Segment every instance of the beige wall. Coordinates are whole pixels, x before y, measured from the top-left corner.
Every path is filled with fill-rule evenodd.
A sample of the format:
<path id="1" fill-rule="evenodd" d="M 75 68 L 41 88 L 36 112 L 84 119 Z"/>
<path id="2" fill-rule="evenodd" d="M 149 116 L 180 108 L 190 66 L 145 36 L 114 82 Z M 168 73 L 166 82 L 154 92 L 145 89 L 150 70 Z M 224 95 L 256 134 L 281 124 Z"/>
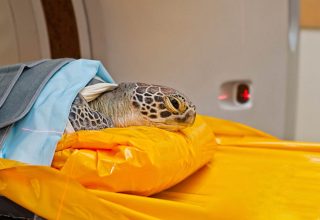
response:
<path id="1" fill-rule="evenodd" d="M 300 36 L 300 43 L 299 66 L 298 93 L 297 125 L 296 134 L 296 139 L 301 140 L 316 141 L 320 141 L 320 30 L 314 30 L 302 29 Z"/>
<path id="2" fill-rule="evenodd" d="M 86 0 L 90 28 L 93 58 L 102 60 L 116 81 L 141 81 L 172 86 L 186 93 L 196 104 L 200 113 L 242 122 L 280 137 L 286 137 L 286 105 L 287 95 L 288 63 L 288 0 L 163 0 L 159 1 L 141 0 Z M 241 110 L 227 110 L 220 107 L 217 99 L 220 87 L 223 83 L 235 80 L 248 80 L 252 82 L 254 97 L 252 108 Z"/>

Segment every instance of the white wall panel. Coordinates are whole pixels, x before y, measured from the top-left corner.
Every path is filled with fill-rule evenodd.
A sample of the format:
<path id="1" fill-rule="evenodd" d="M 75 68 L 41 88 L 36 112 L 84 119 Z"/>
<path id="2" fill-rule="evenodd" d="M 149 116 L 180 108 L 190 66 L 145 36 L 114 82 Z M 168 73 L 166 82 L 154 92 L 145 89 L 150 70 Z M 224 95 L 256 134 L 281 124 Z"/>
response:
<path id="1" fill-rule="evenodd" d="M 320 142 L 320 30 L 301 30 L 300 44 L 299 65 L 298 95 L 297 122 L 296 139 L 301 140 L 316 141 Z"/>

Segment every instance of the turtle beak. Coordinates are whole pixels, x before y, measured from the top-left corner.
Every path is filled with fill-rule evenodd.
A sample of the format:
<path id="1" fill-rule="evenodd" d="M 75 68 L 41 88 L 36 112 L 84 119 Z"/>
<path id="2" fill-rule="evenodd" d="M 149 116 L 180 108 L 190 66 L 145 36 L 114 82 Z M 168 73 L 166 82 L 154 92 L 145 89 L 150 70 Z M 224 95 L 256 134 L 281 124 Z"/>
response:
<path id="1" fill-rule="evenodd" d="M 186 116 L 186 123 L 192 125 L 193 125 L 194 122 L 196 117 L 196 112 L 192 111 L 189 111 L 187 115 Z"/>
<path id="2" fill-rule="evenodd" d="M 179 124 L 183 124 L 187 126 L 189 126 L 193 124 L 195 120 L 196 114 L 196 112 L 191 110 L 190 110 L 185 114 L 186 115 L 180 118 L 177 118 L 176 120 Z"/>

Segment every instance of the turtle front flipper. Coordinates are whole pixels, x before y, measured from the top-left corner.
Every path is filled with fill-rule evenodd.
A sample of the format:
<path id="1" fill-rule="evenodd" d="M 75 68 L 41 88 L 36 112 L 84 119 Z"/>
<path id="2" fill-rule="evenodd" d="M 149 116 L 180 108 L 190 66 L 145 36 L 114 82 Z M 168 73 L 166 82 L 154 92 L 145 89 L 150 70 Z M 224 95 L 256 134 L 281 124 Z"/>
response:
<path id="1" fill-rule="evenodd" d="M 71 107 L 71 109 L 69 115 L 69 120 L 75 131 L 82 130 L 98 130 L 106 128 L 114 127 L 112 120 L 108 117 L 99 112 L 92 109 L 88 104 L 84 98 L 79 94 L 75 99 Z"/>

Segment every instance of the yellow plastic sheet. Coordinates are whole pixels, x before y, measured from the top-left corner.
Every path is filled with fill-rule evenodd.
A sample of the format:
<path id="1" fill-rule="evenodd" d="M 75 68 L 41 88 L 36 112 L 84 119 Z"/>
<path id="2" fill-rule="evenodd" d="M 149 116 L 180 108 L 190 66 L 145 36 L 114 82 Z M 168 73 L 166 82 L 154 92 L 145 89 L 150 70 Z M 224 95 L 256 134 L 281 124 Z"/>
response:
<path id="1" fill-rule="evenodd" d="M 115 128 L 96 131 L 82 131 L 66 135 L 62 139 L 57 146 L 56 152 L 52 166 L 76 180 L 87 188 L 105 190 L 113 192 L 123 192 L 141 195 L 151 195 L 173 186 L 207 163 L 212 159 L 216 147 L 215 138 L 209 126 L 198 116 L 193 126 L 182 131 L 178 132 L 170 132 L 159 128 L 138 126 L 124 129 L 120 128 Z"/>
<path id="2" fill-rule="evenodd" d="M 72 178 L 61 171 L 46 167 L 24 166 L 12 161 L 0 160 L 0 193 L 43 217 L 50 219 L 207 219 L 256 219 L 260 220 L 271 219 L 320 219 L 320 144 L 312 143 L 282 141 L 254 129 L 239 124 L 217 119 L 204 117 L 206 123 L 215 136 L 216 145 L 213 160 L 177 185 L 150 197 L 110 192 L 102 188 L 84 187 L 77 180 Z M 70 155 L 79 149 L 61 147 L 60 149 L 71 149 L 75 150 L 59 156 L 56 162 L 61 169 L 66 164 L 65 155 Z"/>

